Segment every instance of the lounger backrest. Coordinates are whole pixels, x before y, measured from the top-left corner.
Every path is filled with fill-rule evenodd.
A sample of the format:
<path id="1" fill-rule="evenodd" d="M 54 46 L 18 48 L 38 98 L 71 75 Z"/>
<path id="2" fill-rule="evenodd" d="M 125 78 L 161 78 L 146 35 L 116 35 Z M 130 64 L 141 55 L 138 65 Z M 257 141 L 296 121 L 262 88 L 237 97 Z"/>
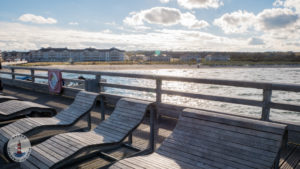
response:
<path id="1" fill-rule="evenodd" d="M 117 103 L 113 112 L 110 117 L 106 120 L 100 123 L 94 130 L 95 132 L 100 133 L 103 135 L 106 135 L 111 136 L 114 141 L 117 142 L 121 141 L 132 131 L 141 123 L 146 113 L 146 111 L 150 103 L 150 102 L 140 100 L 125 98 L 121 98 Z"/>
<path id="2" fill-rule="evenodd" d="M 56 118 L 63 120 L 69 119 L 67 120 L 71 121 L 75 121 L 76 120 L 90 111 L 93 107 L 99 94 L 97 93 L 90 92 L 84 91 L 80 91 L 76 96 L 72 104 L 67 108 L 62 111 L 56 115 Z"/>
<path id="3" fill-rule="evenodd" d="M 237 168 L 271 168 L 274 164 L 276 158 L 282 143 L 283 136 L 286 130 L 286 126 L 284 125 L 233 116 L 199 110 L 189 109 L 185 109 L 182 113 L 173 132 L 163 143 L 156 153 L 175 159 L 180 160 L 195 166 L 201 166 L 205 168 L 226 168 L 230 167 Z"/>

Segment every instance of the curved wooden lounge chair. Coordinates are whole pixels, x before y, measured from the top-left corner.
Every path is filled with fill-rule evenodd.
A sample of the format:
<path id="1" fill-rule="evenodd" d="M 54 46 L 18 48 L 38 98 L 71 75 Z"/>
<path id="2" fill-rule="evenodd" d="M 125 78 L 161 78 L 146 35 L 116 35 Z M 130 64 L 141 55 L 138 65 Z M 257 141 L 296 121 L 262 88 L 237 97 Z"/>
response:
<path id="1" fill-rule="evenodd" d="M 51 116 L 56 115 L 56 110 L 53 108 L 43 105 L 31 102 L 26 101 L 12 100 L 11 100 L 1 103 L 0 104 L 0 121 L 4 121 L 13 119 L 24 115 L 28 115 L 32 113 L 32 112 L 39 113 L 36 115 L 41 116 Z"/>
<path id="2" fill-rule="evenodd" d="M 78 121 L 83 117 L 89 114 L 95 104 L 97 98 L 100 94 L 82 91 L 77 94 L 75 99 L 73 103 L 67 108 L 62 111 L 55 116 L 50 118 L 26 118 L 18 120 L 10 124 L 0 128 L 0 153 L 6 154 L 6 144 L 11 137 L 17 134 L 23 134 L 29 137 L 35 134 L 39 131 L 58 129 L 64 129 L 64 127 L 70 127 Z M 89 128 L 90 126 L 90 117 L 89 119 Z"/>
<path id="3" fill-rule="evenodd" d="M 11 100 L 18 100 L 18 98 L 12 96 L 8 96 L 0 95 L 0 103 L 5 102 Z"/>
<path id="4" fill-rule="evenodd" d="M 101 151 L 117 147 L 121 145 L 123 140 L 136 128 L 137 128 L 142 121 L 146 113 L 147 108 L 152 103 L 145 101 L 138 100 L 132 99 L 124 98 L 119 100 L 114 111 L 108 119 L 100 123 L 94 130 L 87 132 L 77 132 L 61 134 L 55 136 L 37 145 L 32 148 L 32 152 L 30 156 L 25 162 L 21 163 L 21 168 L 28 168 L 32 169 L 37 168 L 56 168 L 61 167 L 66 164 L 71 162 L 73 157 L 83 152 L 88 151 L 97 150 Z"/>
<path id="5" fill-rule="evenodd" d="M 197 168 L 209 169 L 214 168 L 233 168 L 248 169 L 252 168 L 267 169 L 278 167 L 279 155 L 279 151 L 281 147 L 284 134 L 286 130 L 286 125 L 277 124 L 244 118 L 197 110 L 189 109 L 185 109 L 182 113 L 172 134 L 165 140 L 157 151 L 147 156 L 139 156 L 125 159 L 117 162 L 110 167 L 111 169 L 126 168 L 190 168 L 188 169 Z"/>

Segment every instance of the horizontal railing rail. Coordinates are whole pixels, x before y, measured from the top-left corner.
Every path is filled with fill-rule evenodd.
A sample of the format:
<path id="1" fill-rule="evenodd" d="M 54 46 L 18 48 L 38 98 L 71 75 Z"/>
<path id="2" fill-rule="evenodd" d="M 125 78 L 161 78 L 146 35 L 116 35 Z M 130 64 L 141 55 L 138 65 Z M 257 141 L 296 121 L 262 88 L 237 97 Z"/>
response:
<path id="1" fill-rule="evenodd" d="M 162 95 L 173 95 L 186 97 L 190 98 L 199 99 L 229 103 L 260 107 L 262 107 L 261 120 L 269 121 L 270 109 L 275 109 L 300 112 L 300 106 L 296 105 L 272 102 L 271 98 L 272 96 L 272 91 L 277 90 L 291 92 L 300 92 L 300 85 L 288 84 L 273 83 L 257 82 L 248 81 L 226 80 L 214 79 L 194 78 L 171 76 L 156 75 L 138 74 L 127 73 L 111 72 L 92 71 L 70 70 L 62 69 L 61 71 L 64 73 L 70 73 L 79 74 L 94 75 L 96 80 L 96 85 L 98 89 L 93 90 L 100 92 L 103 87 L 115 88 L 129 90 L 139 91 L 155 93 L 156 95 L 156 102 L 161 104 L 162 100 Z M 172 81 L 189 83 L 206 84 L 226 86 L 247 88 L 260 89 L 262 90 L 262 100 L 253 100 L 249 99 L 220 96 L 207 95 L 198 93 L 194 93 L 179 91 L 162 89 L 162 85 L 163 81 Z M 13 80 L 15 79 L 15 76 L 28 76 L 32 78 L 32 82 L 35 82 L 36 77 L 37 78 L 45 79 L 49 78 L 45 76 L 35 75 L 35 71 L 48 71 L 48 68 L 42 68 L 7 66 L 3 66 L 4 69 L 8 69 L 11 71 L 1 71 L 0 73 L 5 74 L 11 75 Z M 145 87 L 110 83 L 100 81 L 102 76 L 107 76 L 127 78 L 135 78 L 142 79 L 153 80 L 157 83 L 153 88 L 149 87 Z M 76 79 L 70 79 L 64 78 L 64 82 L 71 82 L 84 83 L 84 80 Z M 20 73 L 16 73 L 15 69 L 16 70 L 29 70 L 31 74 Z"/>

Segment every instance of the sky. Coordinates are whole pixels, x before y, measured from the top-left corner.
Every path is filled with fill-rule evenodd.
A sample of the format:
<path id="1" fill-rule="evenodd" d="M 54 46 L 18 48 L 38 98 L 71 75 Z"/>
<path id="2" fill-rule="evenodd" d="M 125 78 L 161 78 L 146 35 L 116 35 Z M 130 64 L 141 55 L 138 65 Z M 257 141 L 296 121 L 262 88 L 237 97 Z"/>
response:
<path id="1" fill-rule="evenodd" d="M 42 0 L 0 0 L 0 50 L 5 51 L 17 50 L 22 51 L 34 50 L 44 47 L 50 47 L 85 48 L 90 47 L 102 49 L 116 47 L 126 51 L 139 50 L 198 51 L 228 51 L 251 52 L 276 51 L 300 51 L 300 0 Z"/>

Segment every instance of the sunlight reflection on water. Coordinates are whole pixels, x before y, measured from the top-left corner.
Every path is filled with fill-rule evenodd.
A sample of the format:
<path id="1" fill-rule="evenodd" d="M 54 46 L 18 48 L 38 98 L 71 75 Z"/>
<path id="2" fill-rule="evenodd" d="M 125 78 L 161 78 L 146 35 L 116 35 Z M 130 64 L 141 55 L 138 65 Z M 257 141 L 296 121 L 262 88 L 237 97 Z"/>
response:
<path id="1" fill-rule="evenodd" d="M 259 82 L 289 83 L 296 84 L 300 84 L 300 68 L 232 68 L 234 69 L 226 68 L 210 68 L 208 69 L 172 69 L 150 70 L 139 70 L 125 71 L 128 73 L 152 74 L 159 75 L 190 77 L 216 79 L 241 80 Z M 167 81 L 163 81 L 162 89 L 184 91 L 194 93 L 198 93 L 210 95 L 234 97 L 257 100 L 262 100 L 262 90 L 246 88 L 215 85 L 201 84 Z M 257 107 L 210 101 L 189 98 L 177 96 L 163 95 L 162 100 L 163 102 L 200 108 L 230 113 L 250 116 L 259 118 L 261 113 L 261 108 Z M 299 93 L 279 91 L 273 91 L 272 101 L 275 102 L 286 103 L 299 105 L 300 97 Z M 125 78 L 116 78 L 106 77 L 109 83 L 128 84 L 136 86 L 150 87 L 155 88 L 155 81 L 151 80 L 145 80 Z M 300 112 L 295 112 L 283 111 L 271 109 L 271 114 L 270 116 L 271 120 L 284 120 L 296 122 L 300 122 Z M 143 92 L 127 91 L 120 89 L 113 89 L 107 88 L 108 92 L 116 93 L 122 95 L 155 100 L 155 94 Z"/>

